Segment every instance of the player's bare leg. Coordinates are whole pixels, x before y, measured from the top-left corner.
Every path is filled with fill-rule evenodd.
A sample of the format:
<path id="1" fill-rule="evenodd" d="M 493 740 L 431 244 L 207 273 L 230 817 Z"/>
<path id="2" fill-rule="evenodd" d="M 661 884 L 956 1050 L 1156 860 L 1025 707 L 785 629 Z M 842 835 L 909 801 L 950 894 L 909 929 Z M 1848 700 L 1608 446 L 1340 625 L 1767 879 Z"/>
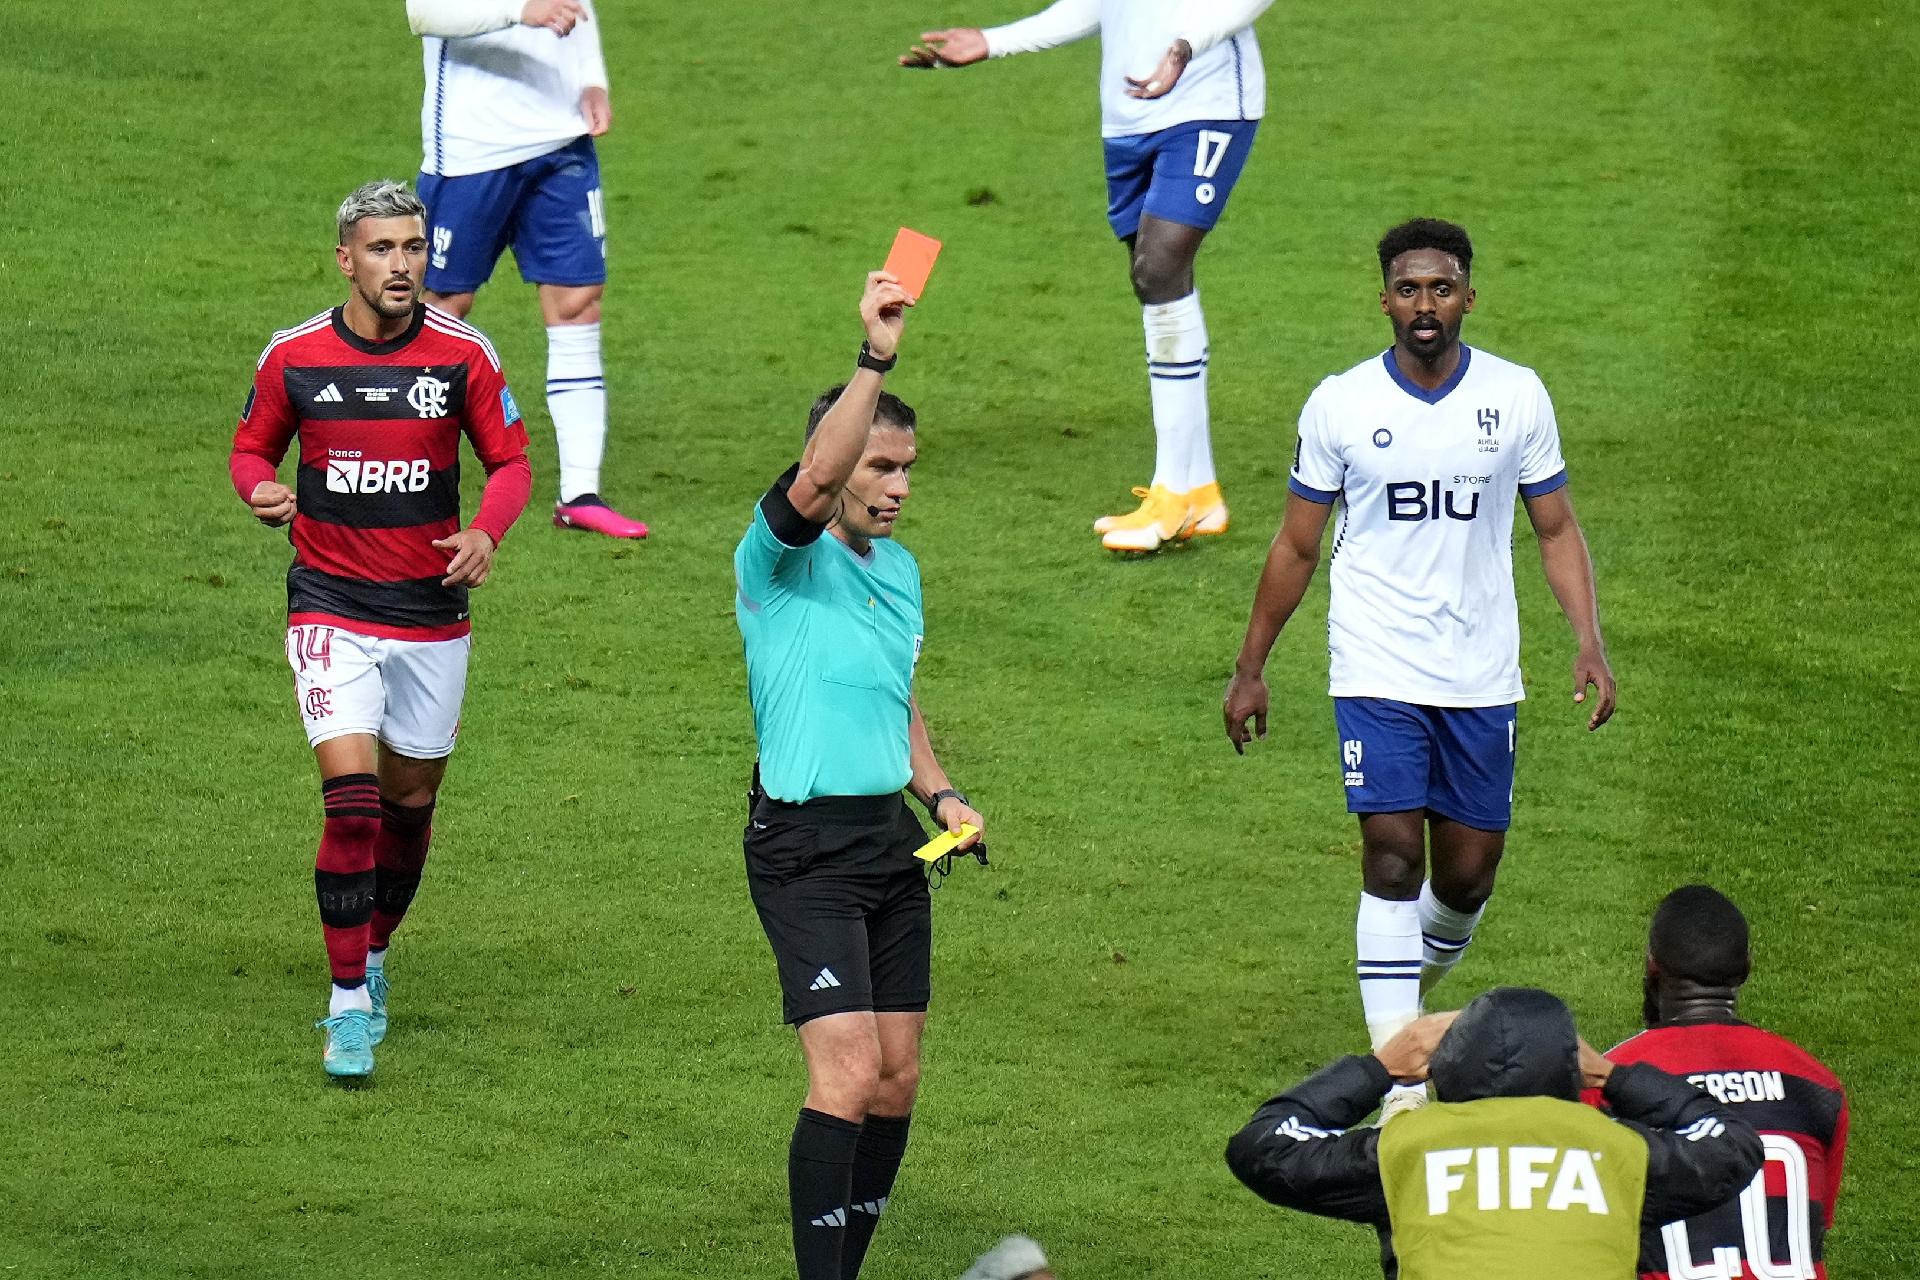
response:
<path id="1" fill-rule="evenodd" d="M 439 789 L 445 774 L 447 758 L 417 759 L 400 754 L 381 744 L 378 754 L 381 826 L 374 848 L 374 901 L 370 924 L 365 978 L 370 1006 L 369 1035 L 376 1046 L 384 1040 L 388 1027 L 389 984 L 386 960 L 391 937 L 403 919 L 417 891 L 430 844 L 432 819 Z"/>
<path id="2" fill-rule="evenodd" d="M 1420 887 L 1418 908 L 1423 939 L 1422 996 L 1432 989 L 1463 956 L 1490 896 L 1504 848 L 1505 832 L 1479 829 L 1436 814 L 1431 819 L 1432 870 L 1430 879 Z"/>
<path id="3" fill-rule="evenodd" d="M 1208 349 L 1204 320 L 1194 282 L 1194 265 L 1207 231 L 1145 214 L 1135 235 L 1126 239 L 1132 285 L 1142 306 L 1156 442 L 1155 472 L 1151 484 L 1141 492 L 1143 506 L 1131 515 L 1106 517 L 1094 524 L 1109 550 L 1153 550 L 1166 541 L 1226 532 L 1229 517 L 1217 485 L 1209 437 L 1207 387 Z"/>
<path id="4" fill-rule="evenodd" d="M 890 1195 L 905 1153 L 920 1074 L 920 1050 L 926 1016 L 922 1011 L 875 1014 L 880 1051 L 880 1071 L 855 1153 L 841 1271 L 842 1280 L 856 1278 Z"/>
<path id="5" fill-rule="evenodd" d="M 796 1028 L 808 1071 L 808 1091 L 791 1139 L 788 1169 L 790 1208 L 795 1261 L 801 1280 L 840 1280 L 853 1177 L 863 1125 L 878 1090 L 881 1073 L 881 1042 L 875 1013 L 844 1012 L 811 1019 Z"/>
<path id="6" fill-rule="evenodd" d="M 1376 1050 L 1419 1016 L 1422 945 L 1416 902 L 1426 863 L 1426 814 L 1425 810 L 1361 814 L 1363 890 L 1356 919 L 1356 968 L 1370 1041 Z M 1381 1121 L 1425 1101 L 1424 1088 L 1419 1086 L 1392 1090 L 1382 1108 Z"/>
<path id="7" fill-rule="evenodd" d="M 541 284 L 538 289 L 540 307 L 548 338 L 547 406 L 555 429 L 559 461 L 559 496 L 553 520 L 558 527 L 586 530 L 621 539 L 646 537 L 647 525 L 618 513 L 600 497 L 600 471 L 607 431 L 607 401 L 601 351 L 600 325 L 604 284 L 572 286 Z"/>
<path id="8" fill-rule="evenodd" d="M 332 980 L 328 1017 L 319 1025 L 328 1032 L 323 1064 L 329 1076 L 348 1080 L 368 1078 L 374 1069 L 370 1031 L 371 1006 L 365 978 L 369 931 L 374 901 L 374 851 L 380 827 L 380 796 L 376 772 L 375 738 L 370 734 L 347 734 L 318 743 L 314 749 L 322 780 L 323 828 L 315 863 L 315 889 Z"/>
<path id="9" fill-rule="evenodd" d="M 422 292 L 423 301 L 458 318 L 464 319 L 472 309 L 477 295 L 473 292 L 445 295 L 426 290 Z"/>

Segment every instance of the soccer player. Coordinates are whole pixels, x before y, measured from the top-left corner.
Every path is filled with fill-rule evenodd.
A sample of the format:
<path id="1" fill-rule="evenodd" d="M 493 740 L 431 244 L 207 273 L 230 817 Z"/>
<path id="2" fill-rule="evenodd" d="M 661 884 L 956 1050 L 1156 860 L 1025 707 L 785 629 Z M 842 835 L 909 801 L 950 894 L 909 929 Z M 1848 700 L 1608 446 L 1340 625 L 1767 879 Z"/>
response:
<path id="1" fill-rule="evenodd" d="M 1707 1209 L 1733 1198 L 1761 1165 L 1760 1139 L 1730 1107 L 1655 1067 L 1612 1064 L 1579 1038 L 1568 1007 L 1544 990 L 1505 988 L 1484 993 L 1459 1013 L 1418 1018 L 1370 1056 L 1345 1057 L 1260 1107 L 1227 1148 L 1228 1165 L 1247 1187 L 1273 1204 L 1373 1226 L 1380 1232 L 1384 1275 L 1511 1280 L 1558 1276 L 1589 1280 L 1630 1275 L 1639 1228 Z M 1397 1079 L 1430 1077 L 1438 1101 L 1379 1128 L 1353 1129 Z M 1578 1104 L 1582 1083 L 1606 1096 L 1612 1118 Z"/>
<path id="2" fill-rule="evenodd" d="M 1102 517 L 1093 523 L 1105 547 L 1115 551 L 1152 552 L 1167 542 L 1227 532 L 1230 517 L 1216 475 L 1209 434 L 1207 332 L 1194 278 L 1194 264 L 1203 239 L 1221 215 L 1246 161 L 1265 107 L 1265 77 L 1252 24 L 1272 0 L 1223 0 L 1210 6 L 1170 4 L 1163 0 L 1063 0 L 1032 16 L 995 29 L 953 28 L 929 32 L 898 61 L 909 68 L 959 67 L 994 58 L 1052 48 L 1099 32 L 1102 45 L 1100 87 L 1110 226 L 1128 250 L 1132 287 L 1142 306 L 1151 407 L 1156 443 L 1151 484 L 1133 491 L 1142 504 L 1132 513 Z"/>
<path id="3" fill-rule="evenodd" d="M 1461 327 L 1474 302 L 1470 237 L 1455 224 L 1420 218 L 1392 228 L 1377 246 L 1393 347 L 1318 385 L 1302 411 L 1283 523 L 1270 549 L 1223 709 L 1228 737 L 1243 752 L 1250 720 L 1266 736 L 1269 696 L 1262 672 L 1272 646 L 1312 580 L 1333 506 L 1343 507 L 1334 543 L 1329 614 L 1330 678 L 1348 809 L 1360 816 L 1363 887 L 1357 919 L 1357 970 L 1367 1025 L 1376 1049 L 1419 1015 L 1423 994 L 1462 957 L 1491 893 L 1511 814 L 1517 702 L 1523 698 L 1511 546 L 1515 498 L 1523 502 L 1539 544 L 1545 576 L 1575 634 L 1574 702 L 1598 690 L 1587 728 L 1598 729 L 1614 713 L 1615 687 L 1602 640 L 1591 560 L 1572 508 L 1552 404 L 1535 372 L 1461 343 Z M 1389 1110 L 1418 1104 L 1419 1090 L 1396 1091 Z"/>
<path id="4" fill-rule="evenodd" d="M 853 377 L 814 402 L 803 457 L 768 489 L 735 553 L 736 615 L 743 641 L 759 755 L 744 846 L 749 890 L 777 962 L 786 1021 L 795 1026 L 808 1071 L 808 1091 L 793 1131 L 788 1162 L 792 1237 L 799 1280 L 852 1280 L 858 1273 L 906 1150 L 930 990 L 931 900 L 916 851 L 926 837 L 900 795 L 905 787 L 949 833 L 974 825 L 959 849 L 977 846 L 982 819 L 941 769 L 911 689 L 924 632 L 921 583 L 915 558 L 892 539 L 917 455 L 914 412 L 881 385 L 894 364 L 908 298 L 891 275 L 870 274 L 859 307 L 866 336 Z"/>
<path id="5" fill-rule="evenodd" d="M 1732 901 L 1706 885 L 1677 888 L 1661 902 L 1652 919 L 1644 975 L 1646 1031 L 1607 1052 L 1608 1059 L 1621 1064 L 1649 1063 L 1703 1088 L 1759 1131 L 1766 1161 L 1762 1170 L 1736 1199 L 1685 1220 L 1649 1224 L 1642 1237 L 1639 1267 L 1643 1280 L 1737 1280 L 1741 1277 L 1825 1280 L 1824 1240 L 1833 1223 L 1849 1126 L 1848 1102 L 1839 1080 L 1819 1060 L 1787 1039 L 1743 1022 L 1736 1014 L 1737 994 L 1751 972 L 1748 922 Z"/>
<path id="6" fill-rule="evenodd" d="M 418 300 L 427 251 L 424 205 L 401 183 L 378 180 L 353 191 L 338 208 L 336 261 L 350 285 L 346 302 L 274 335 L 262 355 L 236 431 L 229 466 L 236 492 L 264 524 L 293 526 L 286 651 L 306 732 L 319 767 L 324 815 L 314 881 L 332 982 L 323 1066 L 334 1077 L 366 1077 L 387 1027 L 386 950 L 422 879 L 437 795 L 459 727 L 470 643 L 468 592 L 488 580 L 497 547 L 526 504 L 531 483 L 526 434 L 492 346 L 476 329 Z M 463 529 L 459 509 L 459 437 L 464 432 L 489 476 L 476 515 Z M 276 470 L 297 436 L 297 484 L 280 484 Z"/>
<path id="7" fill-rule="evenodd" d="M 429 209 L 430 250 L 425 300 L 457 317 L 466 317 L 504 249 L 511 245 L 522 278 L 536 285 L 548 350 L 546 404 L 555 429 L 559 469 L 554 525 L 619 538 L 645 538 L 648 525 L 620 513 L 602 499 L 600 471 L 607 432 L 607 401 L 601 349 L 601 313 L 606 278 L 605 211 L 595 142 L 612 124 L 608 79 L 591 0 L 407 0 L 412 31 L 424 38 L 423 162 L 418 188 Z"/>

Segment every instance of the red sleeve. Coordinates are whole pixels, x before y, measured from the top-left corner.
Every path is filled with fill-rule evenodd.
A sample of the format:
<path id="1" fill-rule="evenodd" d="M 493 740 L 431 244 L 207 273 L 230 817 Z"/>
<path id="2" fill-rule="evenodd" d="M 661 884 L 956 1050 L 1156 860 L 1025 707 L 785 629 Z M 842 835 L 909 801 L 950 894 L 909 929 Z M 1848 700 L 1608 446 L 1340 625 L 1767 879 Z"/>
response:
<path id="1" fill-rule="evenodd" d="M 283 376 L 284 361 L 270 349 L 260 364 L 238 423 L 229 459 L 230 477 L 242 501 L 248 501 L 259 483 L 276 479 L 277 471 L 298 428 L 298 420 L 286 395 Z"/>
<path id="2" fill-rule="evenodd" d="M 468 393 L 466 397 L 463 428 L 476 454 L 492 475 L 494 467 L 523 456 L 528 446 L 528 436 L 519 412 L 502 374 L 486 351 L 478 351 L 468 358 Z"/>
<path id="3" fill-rule="evenodd" d="M 524 509 L 530 497 L 532 478 L 530 465 L 523 453 L 505 461 L 487 466 L 488 478 L 477 513 L 469 526 L 486 532 L 497 547 Z"/>

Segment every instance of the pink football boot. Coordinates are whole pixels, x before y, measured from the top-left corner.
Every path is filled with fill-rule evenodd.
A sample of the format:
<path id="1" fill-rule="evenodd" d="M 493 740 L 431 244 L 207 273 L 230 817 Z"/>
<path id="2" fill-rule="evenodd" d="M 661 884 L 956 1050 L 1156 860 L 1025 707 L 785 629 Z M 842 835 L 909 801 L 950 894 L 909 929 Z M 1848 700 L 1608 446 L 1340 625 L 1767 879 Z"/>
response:
<path id="1" fill-rule="evenodd" d="M 597 494 L 587 492 L 569 502 L 555 503 L 553 522 L 557 527 L 584 530 L 616 538 L 645 538 L 649 531 L 645 523 L 623 515 L 606 504 Z"/>

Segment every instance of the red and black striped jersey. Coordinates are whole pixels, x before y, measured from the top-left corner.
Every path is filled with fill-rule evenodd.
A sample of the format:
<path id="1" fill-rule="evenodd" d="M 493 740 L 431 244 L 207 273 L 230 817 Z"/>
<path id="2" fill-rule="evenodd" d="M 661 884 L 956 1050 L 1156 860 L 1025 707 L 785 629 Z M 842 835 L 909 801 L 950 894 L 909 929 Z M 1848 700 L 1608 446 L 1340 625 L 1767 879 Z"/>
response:
<path id="1" fill-rule="evenodd" d="M 1699 1022 L 1660 1026 L 1633 1037 L 1606 1054 L 1614 1063 L 1650 1063 L 1707 1091 L 1761 1134 L 1766 1161 L 1752 1184 L 1737 1198 L 1711 1212 L 1644 1232 L 1639 1266 L 1643 1280 L 1825 1280 L 1824 1237 L 1831 1227 L 1840 1184 L 1849 1120 L 1847 1097 L 1839 1081 L 1818 1059 L 1783 1037 L 1741 1022 Z"/>
<path id="2" fill-rule="evenodd" d="M 298 436 L 297 509 L 290 532 L 296 556 L 288 577 L 290 621 L 335 625 L 377 636 L 410 639 L 449 639 L 468 633 L 468 588 L 441 586 L 450 555 L 430 544 L 459 531 L 459 438 L 463 431 L 488 471 L 524 458 L 528 437 L 492 346 L 479 331 L 439 309 L 421 305 L 404 333 L 386 342 L 370 342 L 351 331 L 337 307 L 275 335 L 262 354 L 235 436 L 230 464 L 244 499 L 253 488 L 243 477 L 260 473 L 255 457 L 275 469 Z M 475 521 L 498 543 L 507 531 Z"/>

